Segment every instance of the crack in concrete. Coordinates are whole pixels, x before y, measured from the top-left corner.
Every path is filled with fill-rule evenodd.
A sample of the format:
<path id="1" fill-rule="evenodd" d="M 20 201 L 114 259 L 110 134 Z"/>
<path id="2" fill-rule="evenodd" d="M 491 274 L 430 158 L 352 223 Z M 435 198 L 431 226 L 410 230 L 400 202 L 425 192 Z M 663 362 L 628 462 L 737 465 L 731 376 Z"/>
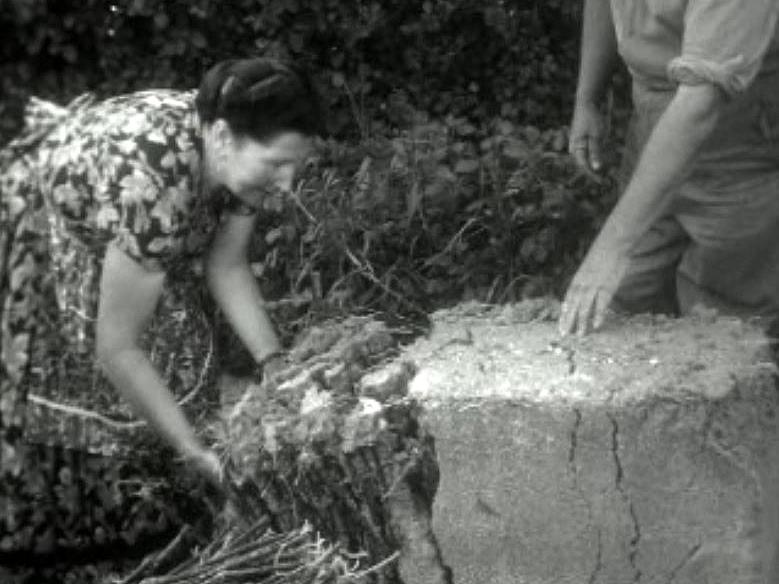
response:
<path id="1" fill-rule="evenodd" d="M 588 580 L 588 584 L 596 584 L 599 575 L 603 567 L 603 551 L 602 530 L 594 525 L 594 512 L 592 503 L 589 499 L 579 483 L 578 476 L 578 470 L 576 462 L 576 458 L 578 442 L 578 435 L 582 422 L 582 412 L 578 408 L 574 408 L 574 423 L 571 432 L 569 455 L 568 459 L 569 469 L 572 475 L 573 483 L 574 488 L 586 506 L 588 517 L 587 523 L 588 527 L 595 529 L 597 537 L 597 549 L 595 563 L 593 567 Z"/>
<path id="2" fill-rule="evenodd" d="M 568 375 L 573 375 L 577 372 L 576 356 L 576 352 L 574 348 L 558 341 L 553 341 L 549 343 L 549 347 L 554 350 L 558 354 L 564 354 L 567 365 L 568 371 L 567 370 Z"/>
<path id="3" fill-rule="evenodd" d="M 474 336 L 471 327 L 465 327 L 465 337 L 457 337 L 451 338 L 439 345 L 433 349 L 430 356 L 434 357 L 438 356 L 451 346 L 468 346 L 475 345 Z"/>
<path id="4" fill-rule="evenodd" d="M 704 418 L 701 429 L 702 440 L 700 449 L 702 453 L 706 448 L 709 436 L 712 430 L 714 419 L 714 415 L 713 408 L 704 408 Z"/>
<path id="5" fill-rule="evenodd" d="M 573 410 L 575 417 L 574 425 L 571 432 L 569 454 L 568 459 L 569 465 L 573 467 L 574 476 L 576 476 L 575 461 L 576 454 L 578 443 L 578 433 L 582 420 L 582 413 L 578 408 L 574 408 Z"/>
<path id="6" fill-rule="evenodd" d="M 668 584 L 672 584 L 676 579 L 678 575 L 691 560 L 702 546 L 702 542 L 698 542 L 682 559 L 673 569 L 670 573 L 668 580 Z"/>
<path id="7" fill-rule="evenodd" d="M 576 372 L 577 368 L 576 359 L 575 361 L 576 354 L 575 349 L 569 347 L 565 348 L 566 354 L 566 358 L 568 365 L 568 374 L 573 376 Z"/>
<path id="8" fill-rule="evenodd" d="M 633 582 L 638 583 L 641 579 L 643 574 L 636 563 L 641 537 L 641 533 L 640 526 L 633 502 L 623 483 L 624 479 L 624 471 L 619 454 L 619 427 L 616 419 L 614 415 L 608 413 L 608 417 L 612 425 L 612 452 L 616 468 L 615 485 L 617 490 L 620 494 L 628 508 L 633 527 L 633 536 L 630 541 L 630 545 L 629 562 L 634 571 L 634 577 Z"/>
<path id="9" fill-rule="evenodd" d="M 755 468 L 754 462 L 750 463 L 750 459 L 727 443 L 728 439 L 723 434 L 717 423 L 716 417 L 720 415 L 719 406 L 715 405 L 706 409 L 702 432 L 702 440 L 699 453 L 703 454 L 707 451 L 718 455 L 749 478 L 753 485 L 757 500 L 762 500 L 763 494 L 763 488 L 759 473 Z"/>
<path id="10" fill-rule="evenodd" d="M 602 539 L 602 531 L 599 527 L 597 530 L 597 548 L 596 563 L 592 571 L 588 580 L 588 584 L 594 584 L 596 583 L 601 570 L 603 566 L 602 561 L 603 548 Z"/>

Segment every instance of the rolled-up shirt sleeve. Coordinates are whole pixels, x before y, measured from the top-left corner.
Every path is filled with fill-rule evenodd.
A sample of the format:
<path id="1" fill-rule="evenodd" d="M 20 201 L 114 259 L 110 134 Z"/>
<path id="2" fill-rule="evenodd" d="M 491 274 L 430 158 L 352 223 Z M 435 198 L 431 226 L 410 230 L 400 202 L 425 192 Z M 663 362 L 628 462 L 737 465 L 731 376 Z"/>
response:
<path id="1" fill-rule="evenodd" d="M 733 96 L 745 91 L 757 75 L 767 52 L 774 43 L 779 9 L 779 0 L 689 0 L 685 13 L 681 55 L 668 63 L 668 77 L 681 84 L 694 85 L 710 83 L 719 87 L 727 94 Z"/>

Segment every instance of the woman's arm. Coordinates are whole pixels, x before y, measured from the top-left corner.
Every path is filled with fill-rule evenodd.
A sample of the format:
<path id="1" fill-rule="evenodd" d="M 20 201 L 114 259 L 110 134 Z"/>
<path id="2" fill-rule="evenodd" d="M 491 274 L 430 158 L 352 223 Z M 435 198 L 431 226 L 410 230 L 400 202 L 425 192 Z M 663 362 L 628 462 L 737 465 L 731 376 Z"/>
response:
<path id="1" fill-rule="evenodd" d="M 667 211 L 674 193 L 673 187 L 684 178 L 705 140 L 710 136 L 718 121 L 725 101 L 724 95 L 720 89 L 710 84 L 682 85 L 655 127 L 644 149 L 630 183 L 601 230 L 567 292 L 560 321 L 561 333 L 577 332 L 584 333 L 599 326 L 627 268 L 629 253 L 654 222 Z"/>
<path id="2" fill-rule="evenodd" d="M 226 214 L 219 226 L 207 258 L 206 274 L 211 291 L 236 333 L 252 355 L 255 361 L 259 363 L 280 350 L 281 346 L 272 324 L 264 308 L 264 302 L 257 281 L 251 270 L 247 257 L 247 252 L 256 221 L 256 215 Z"/>
<path id="3" fill-rule="evenodd" d="M 96 330 L 97 357 L 108 378 L 119 391 L 150 424 L 186 459 L 201 460 L 205 451 L 171 393 L 138 343 L 141 334 L 155 309 L 163 287 L 164 273 L 148 271 L 115 246 L 108 246 L 104 260 L 100 288 L 100 297 Z"/>

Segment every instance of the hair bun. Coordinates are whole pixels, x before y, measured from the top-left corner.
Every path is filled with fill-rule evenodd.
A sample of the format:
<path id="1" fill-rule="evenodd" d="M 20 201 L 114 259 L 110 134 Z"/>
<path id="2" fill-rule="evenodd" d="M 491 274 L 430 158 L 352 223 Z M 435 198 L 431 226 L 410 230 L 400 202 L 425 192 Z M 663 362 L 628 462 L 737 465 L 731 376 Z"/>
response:
<path id="1" fill-rule="evenodd" d="M 235 130 L 255 135 L 263 133 L 258 124 L 268 124 L 272 117 L 277 117 L 278 123 L 291 124 L 290 129 L 303 130 L 311 126 L 312 117 L 318 117 L 318 99 L 307 77 L 293 66 L 273 58 L 257 57 L 224 61 L 211 68 L 204 77 L 199 90 L 196 103 L 201 119 L 207 123 L 219 118 L 227 120 Z"/>
<path id="2" fill-rule="evenodd" d="M 255 58 L 235 61 L 225 72 L 228 76 L 223 81 L 219 96 L 228 104 L 247 101 L 252 102 L 273 97 L 280 97 L 284 95 L 294 95 L 295 91 L 301 91 L 301 82 L 299 76 L 291 68 L 276 60 L 265 58 Z"/>
<path id="3" fill-rule="evenodd" d="M 301 84 L 299 79 L 295 74 L 291 73 L 286 75 L 277 73 L 264 80 L 257 82 L 248 89 L 247 94 L 250 100 L 254 102 L 269 98 L 273 95 L 280 97 L 293 95 L 301 90 Z"/>

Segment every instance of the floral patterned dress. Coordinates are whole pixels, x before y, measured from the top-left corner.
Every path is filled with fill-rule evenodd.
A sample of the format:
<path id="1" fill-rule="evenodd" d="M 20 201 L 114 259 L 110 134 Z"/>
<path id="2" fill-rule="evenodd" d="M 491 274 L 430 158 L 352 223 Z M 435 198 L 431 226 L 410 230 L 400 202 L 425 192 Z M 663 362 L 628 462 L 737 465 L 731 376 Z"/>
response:
<path id="1" fill-rule="evenodd" d="M 95 102 L 86 95 L 64 108 L 32 99 L 25 132 L 0 152 L 0 443 L 0 551 L 58 547 L 56 543 L 130 537 L 104 517 L 90 518 L 90 505 L 115 510 L 120 515 L 139 515 L 138 502 L 146 501 L 157 520 L 171 511 L 153 497 L 139 497 L 126 485 L 142 484 L 148 496 L 148 481 L 123 478 L 106 493 L 98 493 L 121 460 L 145 477 L 152 471 L 137 462 L 158 442 L 153 432 L 136 417 L 95 365 L 94 331 L 102 260 L 107 245 L 114 245 L 148 269 L 166 271 L 165 291 L 143 340 L 152 360 L 196 427 L 203 427 L 215 406 L 214 343 L 210 309 L 197 264 L 223 212 L 252 213 L 228 192 L 204 193 L 200 181 L 201 140 L 194 110 L 194 93 L 155 89 Z M 47 510 L 36 521 L 32 508 Z M 88 465 L 83 460 L 105 460 L 112 462 Z"/>

